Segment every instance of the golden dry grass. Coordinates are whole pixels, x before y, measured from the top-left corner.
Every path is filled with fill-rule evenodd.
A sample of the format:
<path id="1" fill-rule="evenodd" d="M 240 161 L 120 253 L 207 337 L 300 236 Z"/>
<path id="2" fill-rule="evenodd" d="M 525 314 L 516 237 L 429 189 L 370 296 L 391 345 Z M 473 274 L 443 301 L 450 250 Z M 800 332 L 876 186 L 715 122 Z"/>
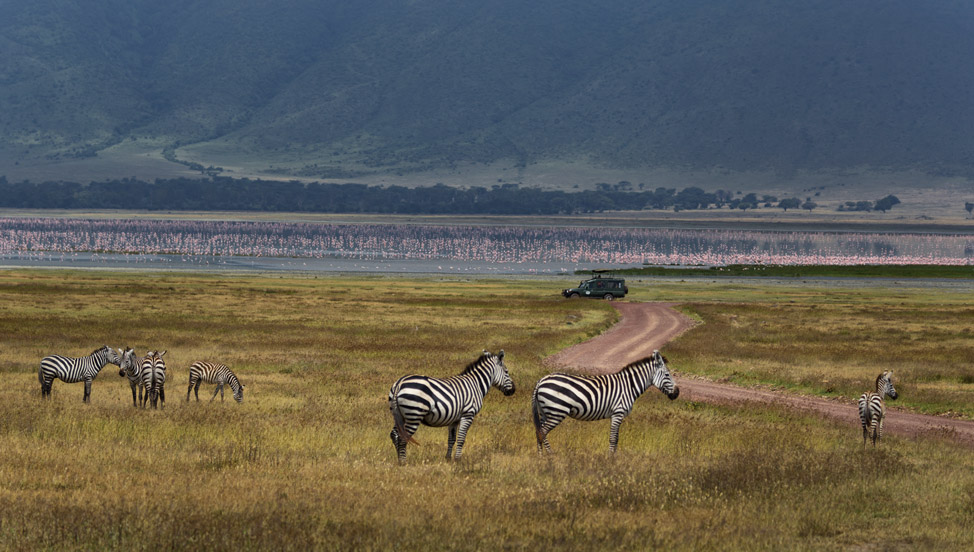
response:
<path id="1" fill-rule="evenodd" d="M 958 549 L 974 547 L 969 527 L 974 513 L 974 462 L 969 451 L 939 439 L 886 439 L 880 448 L 863 452 L 857 430 L 774 407 L 719 407 L 668 399 L 653 391 L 642 397 L 621 431 L 619 454 L 607 456 L 608 423 L 566 422 L 550 435 L 555 456 L 538 457 L 529 416 L 530 392 L 545 356 L 605 329 L 616 314 L 602 301 L 561 301 L 554 293 L 562 283 L 538 280 L 335 277 L 317 279 L 0 271 L 0 549 L 68 549 L 522 549 L 832 550 L 837 548 Z M 405 468 L 396 465 L 385 396 L 394 378 L 406 373 L 455 374 L 483 348 L 502 349 L 519 391 L 511 398 L 492 391 L 472 428 L 460 464 L 444 460 L 446 429 L 421 428 Z M 94 383 L 91 405 L 81 404 L 82 386 L 55 382 L 52 400 L 41 401 L 35 372 L 40 358 L 49 353 L 85 354 L 101 344 L 166 349 L 171 379 L 164 411 L 134 410 L 128 386 L 110 365 Z M 719 349 L 726 320 L 759 320 L 768 302 L 740 305 L 771 294 L 795 301 L 795 308 L 831 304 L 835 297 L 804 290 L 725 289 L 707 284 L 632 285 L 635 297 L 685 296 L 705 323 L 667 349 L 673 368 L 712 369 L 722 363 L 683 345 L 701 338 Z M 207 403 L 212 387 L 200 391 L 204 402 L 184 402 L 189 363 L 202 358 L 227 362 L 246 384 L 245 403 Z M 963 304 L 955 295 L 914 292 L 901 300 L 918 313 L 935 304 Z M 889 304 L 879 293 L 847 296 L 847 300 Z M 779 334 L 782 343 L 797 342 L 798 325 Z M 844 318 L 863 315 L 840 305 L 828 308 Z M 915 329 L 939 335 L 937 318 Z M 964 383 L 949 383 L 951 390 L 965 392 Z M 725 355 L 748 355 L 744 346 Z"/>

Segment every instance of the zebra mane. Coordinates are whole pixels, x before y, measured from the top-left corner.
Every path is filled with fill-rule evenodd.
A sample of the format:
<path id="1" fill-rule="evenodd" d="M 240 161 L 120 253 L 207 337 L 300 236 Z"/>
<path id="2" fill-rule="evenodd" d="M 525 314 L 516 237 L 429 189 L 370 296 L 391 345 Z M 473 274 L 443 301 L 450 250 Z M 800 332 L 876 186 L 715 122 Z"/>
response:
<path id="1" fill-rule="evenodd" d="M 471 373 L 475 369 L 483 365 L 486 359 L 493 355 L 487 351 L 484 351 L 482 355 L 472 362 L 465 367 L 461 374 L 461 375 L 465 375 Z"/>
<path id="2" fill-rule="evenodd" d="M 630 363 L 618 371 L 621 372 L 632 369 L 641 364 L 647 364 L 654 365 L 655 356 L 651 355 Z M 664 356 L 660 355 L 664 363 L 666 363 L 666 359 Z"/>
<path id="3" fill-rule="evenodd" d="M 106 349 L 110 349 L 109 348 L 106 344 L 105 346 L 100 347 L 95 350 L 89 355 L 87 356 L 92 356 L 92 357 L 97 355 Z"/>

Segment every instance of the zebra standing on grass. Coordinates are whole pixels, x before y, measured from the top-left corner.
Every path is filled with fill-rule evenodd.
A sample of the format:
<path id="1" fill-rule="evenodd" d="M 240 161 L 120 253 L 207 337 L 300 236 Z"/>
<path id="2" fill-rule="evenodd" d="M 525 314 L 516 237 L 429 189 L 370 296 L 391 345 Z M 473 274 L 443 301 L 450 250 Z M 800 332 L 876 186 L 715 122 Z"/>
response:
<path id="1" fill-rule="evenodd" d="M 412 437 L 420 424 L 435 427 L 449 426 L 448 443 L 446 458 L 450 460 L 452 449 L 456 443 L 455 459 L 460 460 L 467 432 L 476 414 L 481 410 L 485 396 L 491 387 L 498 387 L 506 397 L 515 393 L 515 386 L 503 362 L 504 350 L 495 355 L 485 350 L 479 358 L 467 366 L 461 374 L 444 379 L 415 375 L 404 376 L 395 382 L 388 395 L 389 407 L 395 423 L 390 435 L 395 446 L 400 465 L 405 463 L 407 442 L 417 443 Z"/>
<path id="2" fill-rule="evenodd" d="M 650 387 L 655 386 L 672 400 L 678 398 L 679 390 L 668 371 L 665 358 L 656 350 L 651 356 L 629 364 L 616 373 L 596 376 L 553 374 L 544 377 L 536 384 L 532 398 L 532 412 L 539 452 L 552 452 L 546 435 L 567 417 L 588 421 L 611 418 L 609 449 L 614 453 L 617 447 L 619 426 L 630 413 L 635 400 Z"/>
<path id="3" fill-rule="evenodd" d="M 874 447 L 881 438 L 885 413 L 884 396 L 889 396 L 891 400 L 896 400 L 898 396 L 892 381 L 892 371 L 886 371 L 878 375 L 876 382 L 876 391 L 863 393 L 858 401 L 859 412 L 863 433 L 863 444 L 865 449 L 870 430 L 872 431 L 872 440 Z"/>
<path id="4" fill-rule="evenodd" d="M 198 391 L 201 383 L 216 384 L 216 389 L 211 399 L 211 403 L 219 392 L 221 398 L 221 403 L 224 399 L 224 385 L 229 384 L 233 392 L 233 398 L 239 403 L 243 401 L 243 386 L 237 377 L 226 365 L 206 362 L 196 362 L 189 368 L 189 386 L 186 400 L 190 401 L 190 393 L 195 390 L 196 401 L 199 401 Z"/>
<path id="5" fill-rule="evenodd" d="M 142 377 L 142 366 L 134 350 L 130 348 L 126 348 L 121 355 L 121 360 L 119 372 L 120 377 L 128 377 L 133 397 L 133 406 L 137 407 L 142 400 L 144 388 Z M 136 390 L 138 390 L 138 400 L 137 397 Z"/>
<path id="6" fill-rule="evenodd" d="M 164 388 L 166 377 L 166 367 L 163 358 L 167 351 L 157 352 L 149 351 L 143 359 L 141 365 L 143 386 L 145 387 L 145 393 L 142 402 L 142 407 L 145 408 L 147 401 L 152 408 L 156 408 L 160 398 L 164 408 L 165 397 Z"/>
<path id="7" fill-rule="evenodd" d="M 53 380 L 57 378 L 67 383 L 73 383 L 84 382 L 84 389 L 83 402 L 90 402 L 91 387 L 92 382 L 105 365 L 110 364 L 120 365 L 119 353 L 106 345 L 85 357 L 75 358 L 54 355 L 42 358 L 38 373 L 38 377 L 41 387 L 42 397 L 50 397 Z"/>

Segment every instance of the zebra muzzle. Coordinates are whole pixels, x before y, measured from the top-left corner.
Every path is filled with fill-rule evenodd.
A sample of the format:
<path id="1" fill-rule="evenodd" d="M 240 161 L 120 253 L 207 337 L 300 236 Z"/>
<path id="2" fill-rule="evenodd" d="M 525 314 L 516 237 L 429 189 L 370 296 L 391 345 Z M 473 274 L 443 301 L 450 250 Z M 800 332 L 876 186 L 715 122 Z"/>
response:
<path id="1" fill-rule="evenodd" d="M 680 392 L 678 387 L 674 387 L 673 391 L 671 393 L 667 394 L 667 396 L 670 400 L 674 400 L 679 397 Z"/>

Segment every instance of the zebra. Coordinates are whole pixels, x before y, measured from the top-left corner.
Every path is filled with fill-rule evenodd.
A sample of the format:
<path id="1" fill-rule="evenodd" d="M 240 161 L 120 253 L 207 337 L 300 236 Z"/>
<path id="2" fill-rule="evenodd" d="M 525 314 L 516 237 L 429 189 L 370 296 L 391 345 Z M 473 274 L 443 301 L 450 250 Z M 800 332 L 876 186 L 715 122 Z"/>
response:
<path id="1" fill-rule="evenodd" d="M 206 362 L 195 362 L 189 369 L 189 387 L 187 393 L 187 403 L 190 399 L 190 393 L 195 390 L 196 398 L 199 402 L 198 391 L 201 383 L 216 384 L 216 389 L 211 399 L 211 403 L 219 392 L 221 398 L 221 403 L 224 399 L 224 385 L 228 383 L 233 391 L 233 398 L 240 404 L 243 400 L 243 393 L 244 387 L 234 373 L 226 365 Z"/>
<path id="2" fill-rule="evenodd" d="M 652 355 L 629 364 L 616 373 L 596 376 L 553 374 L 544 377 L 536 383 L 532 398 L 532 415 L 535 427 L 539 453 L 552 451 L 546 436 L 568 416 L 579 420 L 588 421 L 611 418 L 609 446 L 610 454 L 616 451 L 620 424 L 630 414 L 635 400 L 651 386 L 655 386 L 671 400 L 678 398 L 679 389 L 675 384 L 666 365 L 665 358 L 656 349 Z"/>
<path id="3" fill-rule="evenodd" d="M 885 413 L 884 396 L 889 396 L 891 400 L 896 400 L 898 396 L 892 381 L 892 371 L 885 371 L 877 376 L 875 387 L 876 391 L 863 393 L 858 401 L 859 414 L 863 432 L 863 445 L 865 449 L 870 430 L 872 431 L 872 440 L 874 447 L 881 438 Z"/>
<path id="4" fill-rule="evenodd" d="M 128 377 L 133 397 L 133 406 L 138 407 L 139 403 L 142 402 L 143 390 L 145 389 L 142 378 L 142 367 L 134 350 L 130 348 L 126 348 L 121 355 L 121 362 L 119 372 L 120 377 Z M 138 399 L 136 392 L 138 389 Z"/>
<path id="5" fill-rule="evenodd" d="M 142 358 L 141 367 L 142 383 L 145 389 L 145 393 L 142 400 L 142 407 L 145 408 L 148 402 L 152 408 L 156 408 L 160 398 L 164 408 L 165 397 L 164 388 L 166 376 L 166 367 L 163 358 L 167 351 L 158 352 L 150 351 Z"/>
<path id="6" fill-rule="evenodd" d="M 482 409 L 484 397 L 492 386 L 498 387 L 506 397 L 515 393 L 515 386 L 503 361 L 504 350 L 495 355 L 484 349 L 481 356 L 466 367 L 460 374 L 445 379 L 416 375 L 408 375 L 397 380 L 390 390 L 388 397 L 390 411 L 394 419 L 394 425 L 390 437 L 396 449 L 399 463 L 404 465 L 406 458 L 406 447 L 409 442 L 418 444 L 412 437 L 420 425 L 449 428 L 446 458 L 450 459 L 453 448 L 456 443 L 455 460 L 460 460 L 466 435 L 475 416 Z"/>
<path id="7" fill-rule="evenodd" d="M 38 372 L 38 377 L 41 387 L 42 397 L 50 397 L 53 381 L 56 377 L 66 383 L 73 383 L 84 382 L 84 389 L 83 402 L 90 402 L 91 387 L 92 382 L 105 365 L 110 364 L 120 365 L 120 360 L 118 352 L 106 345 L 85 357 L 75 358 L 54 355 L 46 357 L 41 360 Z"/>

